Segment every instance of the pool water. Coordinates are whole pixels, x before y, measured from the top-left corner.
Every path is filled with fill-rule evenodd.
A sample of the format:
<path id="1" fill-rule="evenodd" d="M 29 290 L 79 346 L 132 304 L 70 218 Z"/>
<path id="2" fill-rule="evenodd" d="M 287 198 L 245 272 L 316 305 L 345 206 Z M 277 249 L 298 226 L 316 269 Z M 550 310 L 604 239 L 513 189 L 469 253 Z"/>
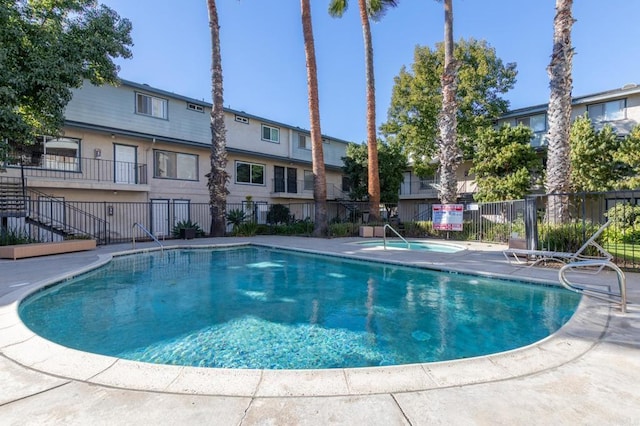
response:
<path id="1" fill-rule="evenodd" d="M 405 242 L 400 240 L 387 240 L 386 244 L 387 248 L 398 249 L 404 249 L 424 251 L 443 253 L 455 253 L 464 250 L 464 247 L 454 245 L 437 243 L 422 241 L 408 241 L 409 245 Z M 377 241 L 366 241 L 357 243 L 358 245 L 376 247 L 384 247 L 384 240 L 379 240 Z"/>
<path id="2" fill-rule="evenodd" d="M 377 366 L 448 360 L 500 352 L 530 344 L 553 333 L 571 317 L 579 301 L 579 295 L 559 288 L 406 267 L 258 247 L 245 247 L 226 249 L 169 250 L 114 258 L 110 263 L 90 273 L 39 291 L 21 303 L 19 312 L 24 324 L 43 337 L 74 349 L 145 362 L 193 366 L 262 369 L 308 369 Z"/>

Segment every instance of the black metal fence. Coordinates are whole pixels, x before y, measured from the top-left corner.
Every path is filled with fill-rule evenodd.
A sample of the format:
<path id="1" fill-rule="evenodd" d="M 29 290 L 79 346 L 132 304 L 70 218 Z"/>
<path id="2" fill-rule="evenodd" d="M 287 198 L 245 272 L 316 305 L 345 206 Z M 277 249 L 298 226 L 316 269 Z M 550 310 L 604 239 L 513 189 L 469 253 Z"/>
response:
<path id="1" fill-rule="evenodd" d="M 379 215 L 407 237 L 435 237 L 448 239 L 506 243 L 511 238 L 525 238 L 528 248 L 557 251 L 574 252 L 581 246 L 607 221 L 611 222 L 596 241 L 613 255 L 616 263 L 623 268 L 640 268 L 640 190 L 628 191 L 568 194 L 557 195 L 567 208 L 567 218 L 562 224 L 554 223 L 547 213 L 548 195 L 535 195 L 522 200 L 488 203 L 465 204 L 463 232 L 433 231 L 430 214 L 419 221 L 399 221 L 397 205 L 383 205 Z M 101 245 L 149 238 L 133 224 L 139 223 L 159 238 L 171 238 L 176 236 L 176 225 L 183 220 L 197 224 L 207 236 L 211 221 L 209 204 L 184 201 L 157 200 L 150 202 L 77 202 L 31 195 L 24 217 L 8 218 L 10 227 L 28 226 L 33 237 L 42 240 L 52 240 L 62 236 L 86 235 L 97 239 Z M 251 224 L 247 232 L 273 234 L 283 233 L 311 235 L 316 207 L 313 202 L 271 204 L 260 202 L 227 203 L 228 222 L 226 231 L 231 234 L 239 224 Z M 326 204 L 331 236 L 357 235 L 358 225 L 370 222 L 368 202 L 332 201 Z"/>

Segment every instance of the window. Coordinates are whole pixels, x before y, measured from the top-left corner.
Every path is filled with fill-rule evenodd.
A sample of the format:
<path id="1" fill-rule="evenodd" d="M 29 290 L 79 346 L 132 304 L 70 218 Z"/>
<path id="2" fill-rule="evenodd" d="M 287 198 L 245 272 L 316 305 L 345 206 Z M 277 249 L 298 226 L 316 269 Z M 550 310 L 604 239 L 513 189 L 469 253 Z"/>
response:
<path id="1" fill-rule="evenodd" d="M 537 147 L 545 145 L 544 137 L 547 131 L 546 114 L 539 114 L 527 117 L 522 117 L 515 120 L 517 125 L 523 124 L 522 125 L 530 128 L 534 133 L 533 138 L 532 136 L 531 144 L 533 147 Z"/>
<path id="2" fill-rule="evenodd" d="M 198 181 L 198 155 L 179 153 L 166 151 L 154 150 L 154 177 L 161 178 Z"/>
<path id="3" fill-rule="evenodd" d="M 187 109 L 190 110 L 198 112 L 204 112 L 204 108 L 203 106 L 192 103 L 187 103 Z"/>
<path id="4" fill-rule="evenodd" d="M 12 146 L 12 154 L 8 157 L 20 159 L 21 157 L 24 166 L 78 172 L 80 171 L 80 139 L 70 138 L 65 137 L 59 138 L 54 138 L 46 136 L 37 138 L 35 144 Z M 20 164 L 17 160 L 15 164 Z M 9 164 L 14 164 L 10 161 Z"/>
<path id="5" fill-rule="evenodd" d="M 258 185 L 264 185 L 264 174 L 265 166 L 262 164 L 245 163 L 247 162 L 236 161 L 236 183 L 240 183 Z"/>
<path id="6" fill-rule="evenodd" d="M 158 118 L 167 119 L 168 115 L 167 114 L 167 100 L 140 93 L 136 93 L 136 113 L 150 116 Z"/>
<path id="7" fill-rule="evenodd" d="M 589 105 L 587 107 L 588 115 L 592 122 L 596 123 L 620 120 L 626 119 L 625 118 L 626 99 L 612 101 Z"/>
<path id="8" fill-rule="evenodd" d="M 298 134 L 298 148 L 310 150 L 311 148 L 311 142 L 310 137 L 306 137 L 308 136 L 302 134 Z"/>
<path id="9" fill-rule="evenodd" d="M 238 122 L 245 124 L 249 124 L 249 119 L 246 117 L 238 115 L 235 115 L 235 121 Z"/>
<path id="10" fill-rule="evenodd" d="M 274 127 L 271 127 L 266 125 L 262 125 L 262 140 L 263 140 L 275 143 L 279 143 L 279 129 Z"/>
<path id="11" fill-rule="evenodd" d="M 274 192 L 278 192 L 297 193 L 297 168 L 287 168 L 280 166 L 274 166 Z"/>
<path id="12" fill-rule="evenodd" d="M 314 188 L 314 176 L 312 171 L 306 170 L 304 172 L 304 190 L 306 191 L 313 190 Z"/>

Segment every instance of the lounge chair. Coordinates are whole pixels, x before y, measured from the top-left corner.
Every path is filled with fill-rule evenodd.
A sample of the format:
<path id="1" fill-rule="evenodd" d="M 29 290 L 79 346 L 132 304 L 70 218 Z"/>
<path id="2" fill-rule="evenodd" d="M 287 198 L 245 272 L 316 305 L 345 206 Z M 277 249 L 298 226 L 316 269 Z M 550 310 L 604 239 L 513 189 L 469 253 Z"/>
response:
<path id="1" fill-rule="evenodd" d="M 601 260 L 610 261 L 614 257 L 609 253 L 595 241 L 610 224 L 610 221 L 606 221 L 575 253 L 554 251 L 517 248 L 509 248 L 503 251 L 505 258 L 510 262 L 514 261 L 519 264 L 527 264 L 532 261 L 530 267 L 542 262 L 553 261 L 563 263 L 567 263 L 586 260 Z M 584 254 L 585 250 L 590 246 L 595 248 L 598 254 L 594 256 Z"/>

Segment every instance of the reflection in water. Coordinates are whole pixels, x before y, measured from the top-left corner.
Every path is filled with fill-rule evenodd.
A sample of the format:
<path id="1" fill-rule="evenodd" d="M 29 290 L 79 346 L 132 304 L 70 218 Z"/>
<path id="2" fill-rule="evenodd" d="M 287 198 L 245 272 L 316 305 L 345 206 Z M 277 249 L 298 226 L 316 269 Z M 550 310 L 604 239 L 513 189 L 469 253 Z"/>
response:
<path id="1" fill-rule="evenodd" d="M 170 250 L 116 258 L 107 266 L 39 292 L 20 305 L 20 317 L 33 330 L 44 337 L 72 348 L 149 362 L 216 367 L 278 368 L 333 368 L 423 362 L 461 358 L 502 351 L 529 344 L 552 333 L 568 320 L 577 305 L 580 296 L 564 290 L 458 274 L 454 274 L 263 248 L 242 247 L 222 250 Z"/>

